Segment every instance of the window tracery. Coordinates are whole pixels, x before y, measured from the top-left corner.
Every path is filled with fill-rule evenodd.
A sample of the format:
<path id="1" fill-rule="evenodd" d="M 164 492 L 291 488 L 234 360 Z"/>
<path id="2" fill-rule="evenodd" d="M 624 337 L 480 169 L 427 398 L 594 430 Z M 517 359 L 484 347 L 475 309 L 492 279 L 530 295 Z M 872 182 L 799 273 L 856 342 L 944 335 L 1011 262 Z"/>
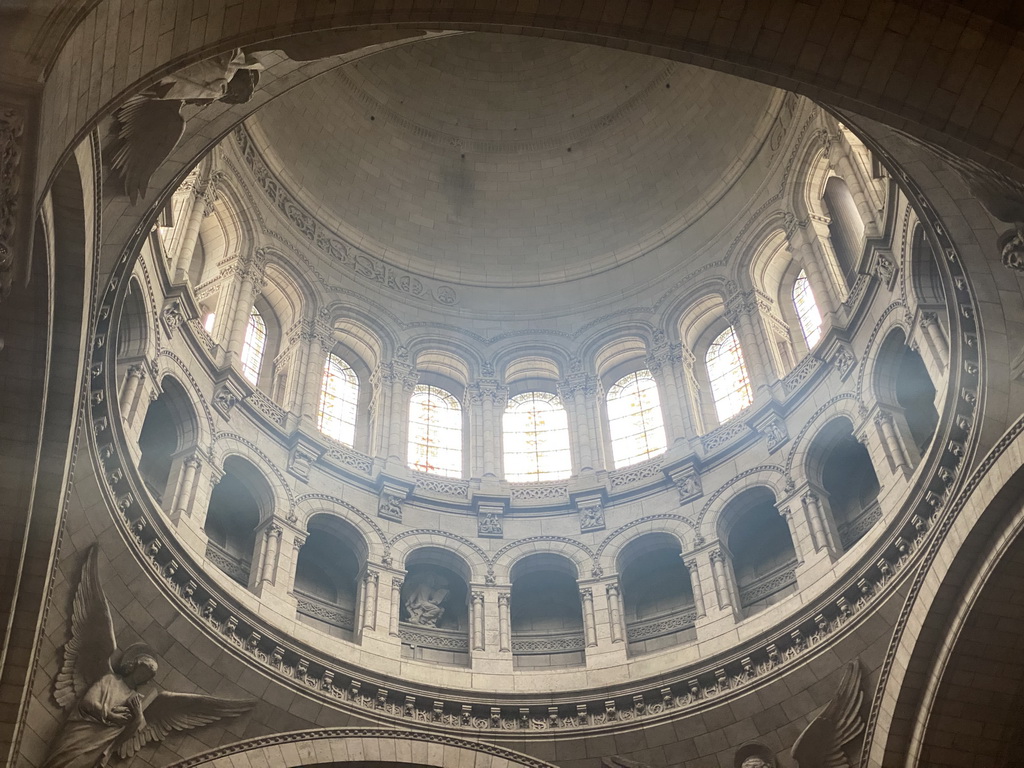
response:
<path id="1" fill-rule="evenodd" d="M 409 420 L 408 465 L 415 470 L 451 478 L 460 478 L 462 474 L 462 409 L 457 399 L 446 390 L 430 385 L 417 385 L 410 399 Z"/>
<path id="2" fill-rule="evenodd" d="M 714 339 L 709 347 L 705 360 L 710 383 L 712 397 L 719 422 L 725 422 L 750 405 L 753 399 L 749 376 L 738 338 L 733 327 L 729 326 Z"/>
<path id="3" fill-rule="evenodd" d="M 359 384 L 358 379 L 352 367 L 336 354 L 330 353 L 327 358 L 324 369 L 318 413 L 318 427 L 323 434 L 349 446 L 353 445 L 355 433 L 356 412 L 358 400 Z"/>
<path id="4" fill-rule="evenodd" d="M 514 482 L 535 482 L 568 478 L 571 473 L 571 461 L 567 414 L 558 395 L 542 392 L 527 392 L 511 398 L 503 416 L 503 433 L 505 476 L 507 480 Z"/>
<path id="5" fill-rule="evenodd" d="M 794 284 L 792 297 L 803 336 L 809 349 L 814 347 L 820 339 L 822 320 L 810 283 L 805 270 L 801 269 Z"/>
<path id="6" fill-rule="evenodd" d="M 640 370 L 623 377 L 610 387 L 606 396 L 606 406 L 615 468 L 619 469 L 648 459 L 666 450 L 666 439 L 656 380 L 649 370 Z"/>
<path id="7" fill-rule="evenodd" d="M 266 346 L 267 336 L 267 329 L 266 324 L 258 310 L 254 306 L 250 313 L 240 357 L 243 376 L 253 384 L 257 384 Z"/>

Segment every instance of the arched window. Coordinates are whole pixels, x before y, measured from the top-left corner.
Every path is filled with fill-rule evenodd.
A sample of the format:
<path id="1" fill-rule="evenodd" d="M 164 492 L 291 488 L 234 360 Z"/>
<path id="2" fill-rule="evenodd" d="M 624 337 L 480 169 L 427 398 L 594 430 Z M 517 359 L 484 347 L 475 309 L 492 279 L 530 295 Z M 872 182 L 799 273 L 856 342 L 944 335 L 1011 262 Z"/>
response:
<path id="1" fill-rule="evenodd" d="M 607 413 L 615 468 L 621 468 L 647 459 L 666 450 L 666 440 L 656 382 L 649 370 L 642 370 L 630 374 L 620 379 L 609 388 L 606 398 Z"/>
<path id="2" fill-rule="evenodd" d="M 711 392 L 719 422 L 724 422 L 734 416 L 752 403 L 752 394 L 748 374 L 737 335 L 731 325 L 723 331 L 710 345 L 705 360 L 711 388 Z"/>
<path id="3" fill-rule="evenodd" d="M 354 370 L 346 362 L 331 352 L 325 363 L 318 414 L 318 427 L 323 434 L 349 446 L 354 442 L 359 383 Z"/>
<path id="4" fill-rule="evenodd" d="M 802 332 L 808 348 L 813 348 L 820 339 L 822 320 L 808 279 L 805 270 L 801 269 L 794 284 L 793 293 L 793 300 Z"/>
<path id="5" fill-rule="evenodd" d="M 265 322 L 257 309 L 253 307 L 250 313 L 240 357 L 243 375 L 254 385 L 258 383 L 259 375 L 266 346 L 267 330 Z"/>
<path id="6" fill-rule="evenodd" d="M 457 478 L 462 476 L 462 411 L 458 400 L 450 393 L 443 389 L 428 385 L 416 385 L 410 400 L 408 463 L 410 467 L 419 471 Z"/>
<path id="7" fill-rule="evenodd" d="M 505 474 L 506 479 L 515 482 L 532 482 L 569 478 L 571 472 L 571 462 L 567 415 L 558 396 L 542 392 L 527 392 L 511 398 L 503 418 L 503 435 Z"/>

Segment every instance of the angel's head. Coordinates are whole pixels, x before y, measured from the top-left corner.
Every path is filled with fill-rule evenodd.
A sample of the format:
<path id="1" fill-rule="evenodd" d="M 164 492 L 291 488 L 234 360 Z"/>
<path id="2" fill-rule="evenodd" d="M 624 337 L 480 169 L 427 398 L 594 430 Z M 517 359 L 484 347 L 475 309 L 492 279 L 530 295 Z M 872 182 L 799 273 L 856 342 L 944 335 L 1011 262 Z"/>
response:
<path id="1" fill-rule="evenodd" d="M 738 750 L 734 757 L 734 763 L 737 768 L 770 768 L 774 765 L 772 752 L 763 745 L 754 743 L 745 745 Z"/>
<path id="2" fill-rule="evenodd" d="M 124 652 L 117 666 L 117 673 L 133 688 L 149 681 L 155 676 L 158 666 L 155 654 L 149 646 L 139 643 L 128 647 Z"/>

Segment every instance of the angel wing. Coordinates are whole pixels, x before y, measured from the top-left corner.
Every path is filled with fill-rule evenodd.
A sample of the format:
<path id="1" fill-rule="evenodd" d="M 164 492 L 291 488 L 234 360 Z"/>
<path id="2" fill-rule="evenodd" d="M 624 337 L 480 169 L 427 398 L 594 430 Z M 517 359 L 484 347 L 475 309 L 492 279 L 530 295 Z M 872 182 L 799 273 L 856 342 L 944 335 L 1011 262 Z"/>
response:
<path id="1" fill-rule="evenodd" d="M 117 122 L 117 136 L 110 165 L 122 178 L 126 192 L 133 205 L 146 194 L 151 177 L 171 153 L 183 134 L 186 123 L 180 112 L 183 103 L 179 100 L 161 100 L 143 96 L 135 96 L 116 111 L 114 116 Z"/>
<path id="2" fill-rule="evenodd" d="M 357 30 L 324 31 L 298 34 L 274 44 L 293 61 L 301 62 L 317 60 L 347 53 L 374 45 L 426 36 L 426 30 L 399 29 L 389 30 Z M 265 46 L 251 46 L 242 50 L 248 53 L 266 50 Z"/>
<path id="3" fill-rule="evenodd" d="M 99 580 L 97 560 L 97 548 L 94 544 L 86 554 L 79 584 L 72 606 L 70 637 L 64 646 L 64 660 L 54 684 L 54 698 L 61 707 L 66 709 L 72 706 L 90 686 L 104 675 L 111 672 L 110 659 L 117 646 L 110 611 Z"/>
<path id="4" fill-rule="evenodd" d="M 146 722 L 138 729 L 124 734 L 116 746 L 119 756 L 123 759 L 133 755 L 150 741 L 161 741 L 173 730 L 182 731 L 205 725 L 227 717 L 234 717 L 249 711 L 256 704 L 255 700 L 235 700 L 196 694 L 190 694 L 162 691 L 142 710 Z"/>
<path id="5" fill-rule="evenodd" d="M 864 723 L 860 715 L 863 693 L 861 687 L 861 671 L 859 661 L 855 659 L 848 664 L 836 694 L 823 711 L 807 727 L 796 740 L 790 753 L 800 768 L 850 768 L 850 763 L 841 748 L 864 730 Z"/>

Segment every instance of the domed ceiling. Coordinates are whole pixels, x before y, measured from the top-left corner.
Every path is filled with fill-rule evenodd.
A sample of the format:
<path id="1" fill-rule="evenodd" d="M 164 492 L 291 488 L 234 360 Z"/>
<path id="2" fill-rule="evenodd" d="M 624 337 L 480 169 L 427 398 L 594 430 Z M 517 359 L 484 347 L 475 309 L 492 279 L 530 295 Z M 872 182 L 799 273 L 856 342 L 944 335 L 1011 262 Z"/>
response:
<path id="1" fill-rule="evenodd" d="M 778 90 L 727 75 L 637 54 L 567 42 L 487 34 L 459 34 L 398 47 L 328 73 L 270 103 L 249 121 L 253 135 L 284 184 L 322 221 L 345 238 L 395 266 L 424 276 L 463 285 L 520 286 L 551 284 L 591 275 L 631 261 L 682 231 L 714 205 L 751 163 L 775 115 Z"/>

